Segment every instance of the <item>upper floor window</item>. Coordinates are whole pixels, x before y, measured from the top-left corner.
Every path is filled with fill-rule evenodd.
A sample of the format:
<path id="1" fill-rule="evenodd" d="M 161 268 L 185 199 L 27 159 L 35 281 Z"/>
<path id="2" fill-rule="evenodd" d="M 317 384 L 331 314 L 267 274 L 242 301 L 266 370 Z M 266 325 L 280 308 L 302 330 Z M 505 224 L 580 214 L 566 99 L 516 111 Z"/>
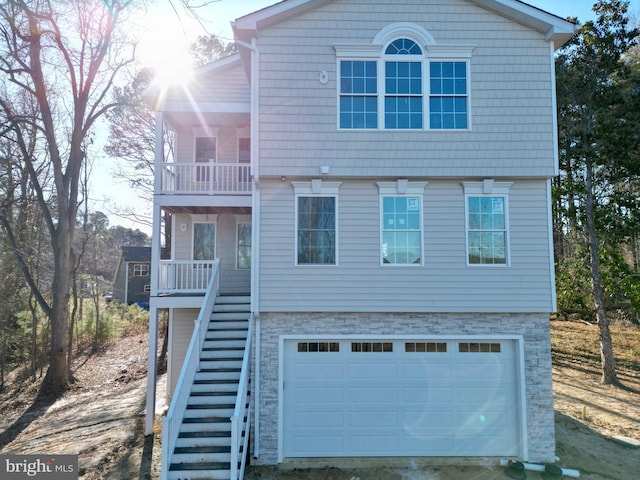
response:
<path id="1" fill-rule="evenodd" d="M 430 85 L 429 116 L 431 129 L 468 129 L 467 72 L 467 62 L 453 61 L 435 61 L 430 63 Z"/>
<path id="2" fill-rule="evenodd" d="M 200 163 L 211 162 L 215 161 L 216 157 L 216 137 L 195 137 L 195 162 Z"/>
<path id="3" fill-rule="evenodd" d="M 401 38 L 391 43 L 385 51 L 385 95 L 384 99 L 385 129 L 422 129 L 423 123 L 423 96 L 422 67 L 422 51 L 416 43 L 406 38 Z M 414 57 L 409 62 L 406 56 Z"/>
<path id="4" fill-rule="evenodd" d="M 212 163 L 216 161 L 217 139 L 214 137 L 199 137 L 201 136 L 195 138 L 195 157 L 196 167 L 196 181 L 209 181 L 211 178 L 210 172 Z"/>
<path id="5" fill-rule="evenodd" d="M 371 45 L 336 45 L 339 78 L 338 89 L 339 104 L 338 125 L 340 129 L 466 130 L 470 128 L 469 101 L 469 61 L 473 47 L 461 45 L 452 46 L 435 44 L 435 40 L 418 26 L 407 24 L 390 25 L 378 34 Z"/>
<path id="6" fill-rule="evenodd" d="M 352 129 L 376 129 L 378 125 L 377 66 L 375 61 L 350 60 L 340 62 L 340 113 L 339 122 L 340 128 Z"/>

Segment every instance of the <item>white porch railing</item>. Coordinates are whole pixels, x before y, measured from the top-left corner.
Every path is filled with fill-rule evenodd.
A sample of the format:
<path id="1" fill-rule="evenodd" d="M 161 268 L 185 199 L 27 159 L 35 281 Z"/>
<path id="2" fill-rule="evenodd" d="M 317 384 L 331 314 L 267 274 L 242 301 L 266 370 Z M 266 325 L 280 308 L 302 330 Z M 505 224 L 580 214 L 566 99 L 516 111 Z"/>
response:
<path id="1" fill-rule="evenodd" d="M 231 480 L 243 480 L 244 472 L 246 464 L 247 452 L 250 427 L 251 403 L 247 404 L 247 399 L 249 392 L 250 366 L 250 355 L 253 327 L 253 314 L 250 315 L 249 324 L 244 352 L 238 391 L 233 415 L 230 419 L 231 423 L 231 458 L 230 462 L 231 474 L 230 476 Z M 243 438 L 243 426 L 247 418 L 246 427 Z M 239 459 L 241 462 L 240 468 L 238 468 Z"/>
<path id="2" fill-rule="evenodd" d="M 219 263 L 219 259 L 214 261 L 210 260 L 196 261 L 198 260 L 161 260 L 159 264 L 158 287 L 158 293 L 204 293 L 207 289 L 210 281 L 216 269 L 216 262 Z"/>
<path id="3" fill-rule="evenodd" d="M 180 427 L 186 408 L 192 385 L 199 365 L 201 349 L 206 338 L 206 334 L 218 291 L 219 283 L 219 271 L 220 259 L 216 259 L 213 263 L 213 270 L 200 313 L 196 321 L 193 333 L 167 415 L 162 422 L 162 436 L 163 454 L 161 460 L 161 479 L 167 478 L 171 456 L 174 450 Z"/>
<path id="4" fill-rule="evenodd" d="M 250 165 L 241 163 L 195 163 L 176 162 L 172 163 L 162 163 L 162 175 L 161 186 L 163 194 L 236 194 L 249 195 L 252 190 Z"/>

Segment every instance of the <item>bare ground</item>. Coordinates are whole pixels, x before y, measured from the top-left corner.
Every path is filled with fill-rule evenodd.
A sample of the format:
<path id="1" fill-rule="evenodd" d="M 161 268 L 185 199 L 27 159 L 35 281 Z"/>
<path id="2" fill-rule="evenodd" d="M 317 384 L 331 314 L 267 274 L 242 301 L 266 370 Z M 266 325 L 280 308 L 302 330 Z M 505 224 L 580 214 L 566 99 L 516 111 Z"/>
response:
<path id="1" fill-rule="evenodd" d="M 77 379 L 74 388 L 53 404 L 32 404 L 36 386 L 14 374 L 7 389 L 0 393 L 0 452 L 27 454 L 79 454 L 80 478 L 87 480 L 102 479 L 157 479 L 159 472 L 160 444 L 160 421 L 158 417 L 153 437 L 143 436 L 143 414 L 146 383 L 146 334 L 128 337 L 96 354 L 83 356 L 77 359 L 74 367 Z M 582 478 L 589 480 L 637 480 L 640 476 L 640 450 L 628 447 L 611 440 L 617 435 L 640 439 L 640 377 L 637 372 L 620 374 L 623 388 L 600 385 L 598 371 L 584 362 L 563 360 L 554 366 L 554 395 L 556 414 L 556 440 L 560 466 L 579 470 Z M 310 468 L 285 464 L 280 468 L 250 467 L 244 477 L 249 480 L 455 480 L 461 479 L 480 480 L 505 479 L 504 470 L 489 461 L 486 466 L 460 465 L 446 465 L 445 461 L 422 465 L 410 459 L 394 466 L 377 465 L 371 461 L 358 462 L 340 469 L 325 466 L 319 461 Z M 543 477 L 538 472 L 527 472 L 527 478 L 535 480 Z"/>

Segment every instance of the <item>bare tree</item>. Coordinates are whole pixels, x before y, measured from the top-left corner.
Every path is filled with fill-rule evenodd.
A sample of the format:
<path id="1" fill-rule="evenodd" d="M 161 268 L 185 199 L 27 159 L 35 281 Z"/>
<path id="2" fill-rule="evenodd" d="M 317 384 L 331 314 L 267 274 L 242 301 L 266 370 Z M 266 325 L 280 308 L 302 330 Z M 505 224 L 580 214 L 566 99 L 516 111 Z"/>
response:
<path id="1" fill-rule="evenodd" d="M 119 73 L 131 60 L 133 53 L 119 33 L 121 18 L 131 0 L 5 0 L 0 6 L 0 124 L 16 147 L 43 216 L 43 223 L 48 232 L 53 256 L 53 268 L 49 295 L 44 295 L 25 262 L 21 261 L 20 248 L 13 248 L 22 272 L 40 307 L 50 320 L 51 332 L 50 361 L 43 385 L 43 391 L 60 392 L 67 388 L 71 378 L 67 354 L 69 327 L 69 302 L 74 266 L 74 233 L 80 200 L 79 189 L 82 165 L 86 160 L 84 142 L 99 118 L 112 107 L 109 94 Z M 38 172 L 44 164 L 50 168 L 52 183 L 46 183 Z M 16 226 L 8 220 L 2 224 L 10 238 Z M 24 112 L 24 97 L 34 105 L 34 110 Z M 42 147 L 33 152 L 27 147 L 32 140 Z"/>

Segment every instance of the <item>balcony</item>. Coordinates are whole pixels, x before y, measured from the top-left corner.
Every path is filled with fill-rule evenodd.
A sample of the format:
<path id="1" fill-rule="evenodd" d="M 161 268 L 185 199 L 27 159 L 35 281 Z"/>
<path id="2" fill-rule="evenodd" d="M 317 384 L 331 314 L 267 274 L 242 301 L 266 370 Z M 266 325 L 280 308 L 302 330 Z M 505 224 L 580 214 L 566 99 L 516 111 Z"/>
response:
<path id="1" fill-rule="evenodd" d="M 161 171 L 161 194 L 192 195 L 251 195 L 252 190 L 250 165 L 243 163 L 191 163 L 180 162 L 176 163 L 163 163 Z"/>
<path id="2" fill-rule="evenodd" d="M 205 293 L 210 280 L 219 263 L 219 260 L 205 260 L 203 261 L 191 260 L 178 261 L 174 260 L 161 260 L 159 264 L 158 289 L 158 294 L 191 294 L 200 295 Z"/>

